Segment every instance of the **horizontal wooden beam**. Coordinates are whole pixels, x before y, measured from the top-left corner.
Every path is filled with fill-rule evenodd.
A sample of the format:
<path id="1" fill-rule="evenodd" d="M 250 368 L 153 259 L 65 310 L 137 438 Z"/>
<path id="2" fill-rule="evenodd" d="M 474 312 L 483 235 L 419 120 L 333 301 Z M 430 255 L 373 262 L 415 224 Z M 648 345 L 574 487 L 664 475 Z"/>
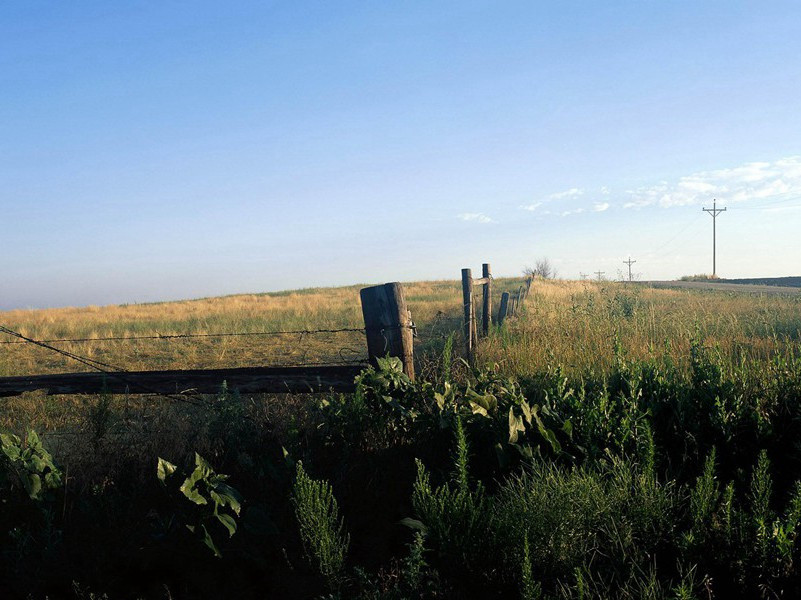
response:
<path id="1" fill-rule="evenodd" d="M 490 282 L 490 278 L 488 277 L 483 277 L 481 278 L 473 279 L 473 284 L 476 285 L 482 285 L 486 284 Z"/>
<path id="2" fill-rule="evenodd" d="M 349 392 L 355 389 L 354 378 L 363 370 L 362 366 L 309 366 L 305 367 L 256 367 L 200 370 L 141 371 L 110 374 L 89 372 L 46 375 L 4 377 L 0 378 L 0 397 L 16 396 L 29 391 L 45 390 L 48 395 L 69 394 L 128 393 L 180 394 L 191 393 L 212 394 L 218 392 L 223 381 L 227 383 L 228 389 L 242 393 L 315 393 L 332 391 Z"/>

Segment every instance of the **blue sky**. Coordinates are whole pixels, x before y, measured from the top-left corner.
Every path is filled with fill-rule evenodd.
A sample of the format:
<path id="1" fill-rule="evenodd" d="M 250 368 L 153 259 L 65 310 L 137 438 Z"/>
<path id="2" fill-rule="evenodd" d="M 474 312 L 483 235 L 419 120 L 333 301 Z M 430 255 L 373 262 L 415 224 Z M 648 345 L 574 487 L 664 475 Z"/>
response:
<path id="1" fill-rule="evenodd" d="M 230 2 L 11 2 L 0 4 L 0 236 L 0 308 L 133 302 L 338 284 L 458 277 L 460 268 L 490 261 L 498 275 L 515 275 L 541 255 L 550 257 L 565 278 L 601 269 L 613 277 L 630 254 L 642 278 L 668 278 L 711 270 L 711 218 L 700 210 L 715 198 L 729 209 L 718 219 L 718 272 L 723 276 L 801 275 L 801 15 L 798 2 Z"/>

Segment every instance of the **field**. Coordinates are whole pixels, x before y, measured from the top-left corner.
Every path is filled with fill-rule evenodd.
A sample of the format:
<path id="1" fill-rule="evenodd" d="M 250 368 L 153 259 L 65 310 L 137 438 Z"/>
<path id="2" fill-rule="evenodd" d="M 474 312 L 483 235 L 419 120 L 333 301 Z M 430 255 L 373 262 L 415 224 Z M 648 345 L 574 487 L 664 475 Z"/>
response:
<path id="1" fill-rule="evenodd" d="M 801 594 L 801 486 L 801 297 L 564 281 L 535 281 L 522 311 L 480 342 L 474 366 L 461 361 L 461 290 L 458 281 L 405 283 L 406 297 L 418 330 L 415 349 L 418 379 L 411 383 L 391 360 L 362 374 L 356 394 L 241 396 L 225 390 L 200 402 L 142 396 L 49 396 L 37 392 L 0 400 L 0 503 L 0 579 L 5 597 L 58 598 L 787 598 Z M 39 340 L 195 335 L 208 337 L 59 342 L 52 345 L 126 369 L 205 368 L 250 365 L 340 363 L 365 358 L 363 332 L 265 333 L 361 328 L 358 286 L 152 304 L 0 313 L 0 323 Z M 0 376 L 82 370 L 60 355 L 26 344 L 0 344 Z M 521 280 L 496 280 L 496 293 L 517 288 Z"/>

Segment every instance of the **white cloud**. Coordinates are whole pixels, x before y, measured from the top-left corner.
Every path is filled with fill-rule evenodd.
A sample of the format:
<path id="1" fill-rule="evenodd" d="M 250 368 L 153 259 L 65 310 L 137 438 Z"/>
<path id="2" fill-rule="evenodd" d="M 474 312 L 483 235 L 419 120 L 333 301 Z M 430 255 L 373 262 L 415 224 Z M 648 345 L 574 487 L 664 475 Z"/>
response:
<path id="1" fill-rule="evenodd" d="M 573 188 L 560 192 L 555 193 L 548 196 L 548 200 L 557 200 L 567 198 L 572 198 L 580 196 L 584 194 L 584 190 L 579 188 Z"/>
<path id="2" fill-rule="evenodd" d="M 575 209 L 567 210 L 560 213 L 560 216 L 564 217 L 585 212 L 585 208 L 577 208 Z"/>
<path id="3" fill-rule="evenodd" d="M 521 210 L 526 210 L 532 212 L 536 211 L 545 204 L 557 201 L 576 198 L 584 195 L 585 191 L 580 188 L 572 188 L 551 194 L 539 201 L 532 202 L 528 204 L 520 206 Z M 544 214 L 554 214 L 550 211 L 540 211 Z"/>
<path id="4" fill-rule="evenodd" d="M 494 220 L 488 216 L 482 213 L 462 213 L 458 215 L 458 218 L 464 221 L 468 221 L 480 223 L 484 224 L 489 223 L 494 223 Z"/>
<path id="5" fill-rule="evenodd" d="M 595 203 L 593 207 L 593 211 L 596 212 L 602 212 L 607 210 L 610 206 L 611 205 L 607 202 L 602 202 L 604 203 Z"/>
<path id="6" fill-rule="evenodd" d="M 699 172 L 682 177 L 673 182 L 664 181 L 657 184 L 628 191 L 629 201 L 624 204 L 624 208 L 638 208 L 654 205 L 665 207 L 697 205 L 707 203 L 716 198 L 721 204 L 728 205 L 792 194 L 801 195 L 801 156 L 784 158 L 773 162 L 754 162 L 731 168 Z"/>

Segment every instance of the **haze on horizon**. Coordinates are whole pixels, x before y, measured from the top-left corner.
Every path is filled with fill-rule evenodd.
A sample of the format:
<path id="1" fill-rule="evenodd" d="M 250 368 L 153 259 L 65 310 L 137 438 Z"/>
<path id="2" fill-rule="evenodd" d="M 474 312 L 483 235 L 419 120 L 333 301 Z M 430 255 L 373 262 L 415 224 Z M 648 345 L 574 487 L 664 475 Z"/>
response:
<path id="1" fill-rule="evenodd" d="M 563 278 L 600 270 L 613 277 L 630 255 L 642 279 L 664 279 L 711 271 L 711 218 L 701 210 L 715 199 L 729 210 L 718 219 L 718 274 L 726 278 L 801 275 L 801 111 L 801 3 L 591 2 L 566 3 L 493 2 L 319 3 L 252 2 L 171 4 L 19 2 L 0 5 L 0 273 L 0 309 L 136 302 L 370 282 L 457 278 L 461 267 L 491 262 L 496 276 L 517 275 L 539 257 L 549 257 Z"/>

